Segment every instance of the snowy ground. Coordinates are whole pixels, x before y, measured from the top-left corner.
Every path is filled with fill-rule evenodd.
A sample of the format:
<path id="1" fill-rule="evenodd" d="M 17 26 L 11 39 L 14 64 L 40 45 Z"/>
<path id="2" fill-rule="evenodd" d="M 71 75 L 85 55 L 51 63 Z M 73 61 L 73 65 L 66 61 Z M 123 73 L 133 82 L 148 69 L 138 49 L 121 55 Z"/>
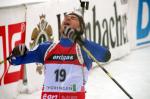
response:
<path id="1" fill-rule="evenodd" d="M 150 47 L 146 47 L 146 48 L 139 49 L 131 52 L 130 55 L 129 55 L 125 57 L 120 60 L 114 61 L 106 65 L 105 67 L 111 74 L 128 93 L 135 99 L 150 99 Z M 96 67 L 91 71 L 87 85 L 86 84 L 87 91 L 86 95 L 86 99 L 129 99 L 115 83 L 98 67 Z M 21 94 L 16 98 L 19 99 L 40 99 L 40 95 L 41 91 L 38 91 L 31 94 Z"/>

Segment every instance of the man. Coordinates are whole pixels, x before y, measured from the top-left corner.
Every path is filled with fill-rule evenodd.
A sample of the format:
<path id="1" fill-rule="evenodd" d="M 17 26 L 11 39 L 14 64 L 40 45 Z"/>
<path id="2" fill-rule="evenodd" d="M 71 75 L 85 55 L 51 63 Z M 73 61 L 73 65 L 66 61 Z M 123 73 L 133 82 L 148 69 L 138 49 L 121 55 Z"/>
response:
<path id="1" fill-rule="evenodd" d="M 105 48 L 93 42 L 87 40 L 83 38 L 83 34 L 85 29 L 85 25 L 82 17 L 75 13 L 73 12 L 66 15 L 62 23 L 61 29 L 61 33 L 62 37 L 58 43 L 46 42 L 39 45 L 33 50 L 29 52 L 24 44 L 15 47 L 12 52 L 12 56 L 13 56 L 10 61 L 11 64 L 16 65 L 37 62 L 44 64 L 45 68 L 45 76 L 41 98 L 42 99 L 85 99 L 85 92 L 84 88 L 87 81 L 87 79 L 88 73 L 91 68 L 93 60 L 90 58 L 84 50 L 82 50 L 80 46 L 85 46 L 94 56 L 97 60 L 102 62 L 106 62 L 110 59 L 111 55 L 108 49 Z"/>

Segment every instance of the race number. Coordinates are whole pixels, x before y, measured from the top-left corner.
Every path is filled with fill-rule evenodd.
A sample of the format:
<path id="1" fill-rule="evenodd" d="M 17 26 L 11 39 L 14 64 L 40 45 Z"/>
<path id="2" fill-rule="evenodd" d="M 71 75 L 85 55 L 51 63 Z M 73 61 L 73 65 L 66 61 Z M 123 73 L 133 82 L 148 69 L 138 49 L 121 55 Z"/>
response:
<path id="1" fill-rule="evenodd" d="M 55 81 L 57 82 L 61 82 L 65 81 L 66 77 L 66 73 L 65 69 L 56 69 L 54 73 L 55 73 Z"/>

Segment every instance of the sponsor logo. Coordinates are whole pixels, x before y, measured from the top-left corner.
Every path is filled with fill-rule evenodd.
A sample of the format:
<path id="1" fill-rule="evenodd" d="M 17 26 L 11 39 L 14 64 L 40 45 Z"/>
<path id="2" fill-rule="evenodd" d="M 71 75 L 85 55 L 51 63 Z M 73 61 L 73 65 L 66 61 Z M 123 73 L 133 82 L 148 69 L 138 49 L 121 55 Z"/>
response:
<path id="1" fill-rule="evenodd" d="M 44 94 L 42 98 L 43 99 L 58 99 L 58 95 L 52 95 Z"/>
<path id="2" fill-rule="evenodd" d="M 15 46 L 19 44 L 21 44 L 25 42 L 26 26 L 26 22 L 21 22 L 19 23 L 15 23 L 2 26 L 0 26 L 0 38 L 1 42 L 0 43 L 1 47 L 0 56 L 1 54 L 0 58 L 4 60 L 6 60 L 7 57 L 14 47 Z M 9 72 L 7 71 L 10 65 L 7 61 L 5 61 L 3 62 L 5 63 L 0 65 L 1 66 L 0 81 L 0 86 L 3 85 L 9 84 L 15 82 L 16 82 L 21 79 L 23 79 L 23 69 L 24 71 L 23 65 L 21 65 L 21 69 L 17 70 L 10 69 Z"/>
<path id="3" fill-rule="evenodd" d="M 61 96 L 61 99 L 78 99 L 78 97 L 76 96 Z"/>
<path id="4" fill-rule="evenodd" d="M 66 91 L 77 91 L 77 87 L 76 84 L 73 84 L 69 86 L 44 86 L 44 89 L 49 90 L 55 91 L 53 90 L 61 91 L 59 90 L 63 91 L 61 90 Z"/>
<path id="5" fill-rule="evenodd" d="M 39 44 L 46 41 L 53 41 L 52 32 L 51 24 L 50 26 L 46 20 L 45 21 L 46 16 L 42 14 L 40 17 L 40 21 L 38 25 L 36 25 L 38 26 L 34 28 L 31 36 L 31 40 L 32 40 L 30 44 L 31 49 L 38 44 Z"/>
<path id="6" fill-rule="evenodd" d="M 51 56 L 47 59 L 49 60 L 62 61 L 72 61 L 76 59 L 77 59 L 77 58 L 76 54 L 66 54 L 68 55 L 62 54 L 55 54 Z"/>
<path id="7" fill-rule="evenodd" d="M 74 99 L 78 99 L 78 97 L 74 95 L 62 95 L 64 94 L 60 95 L 61 94 L 58 95 L 46 94 L 47 93 L 43 94 L 42 99 Z M 60 98 L 60 97 L 61 97 L 62 98 Z"/>
<path id="8" fill-rule="evenodd" d="M 136 28 L 137 34 L 137 39 L 138 41 L 137 46 L 139 46 L 150 43 L 150 38 L 149 40 L 150 32 L 150 10 L 149 12 L 150 8 L 150 1 L 148 0 L 139 0 L 138 9 L 138 13 L 137 24 Z"/>

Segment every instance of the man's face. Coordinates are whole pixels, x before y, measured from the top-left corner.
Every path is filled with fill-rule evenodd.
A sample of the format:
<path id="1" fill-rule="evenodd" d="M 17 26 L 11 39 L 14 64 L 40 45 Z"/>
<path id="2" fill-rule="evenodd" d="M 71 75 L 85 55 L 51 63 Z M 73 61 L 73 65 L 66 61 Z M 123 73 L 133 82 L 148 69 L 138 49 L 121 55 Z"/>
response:
<path id="1" fill-rule="evenodd" d="M 62 21 L 61 31 L 63 32 L 65 27 L 69 26 L 70 27 L 77 30 L 80 30 L 80 25 L 78 17 L 74 15 L 66 15 L 64 18 L 63 23 Z"/>

